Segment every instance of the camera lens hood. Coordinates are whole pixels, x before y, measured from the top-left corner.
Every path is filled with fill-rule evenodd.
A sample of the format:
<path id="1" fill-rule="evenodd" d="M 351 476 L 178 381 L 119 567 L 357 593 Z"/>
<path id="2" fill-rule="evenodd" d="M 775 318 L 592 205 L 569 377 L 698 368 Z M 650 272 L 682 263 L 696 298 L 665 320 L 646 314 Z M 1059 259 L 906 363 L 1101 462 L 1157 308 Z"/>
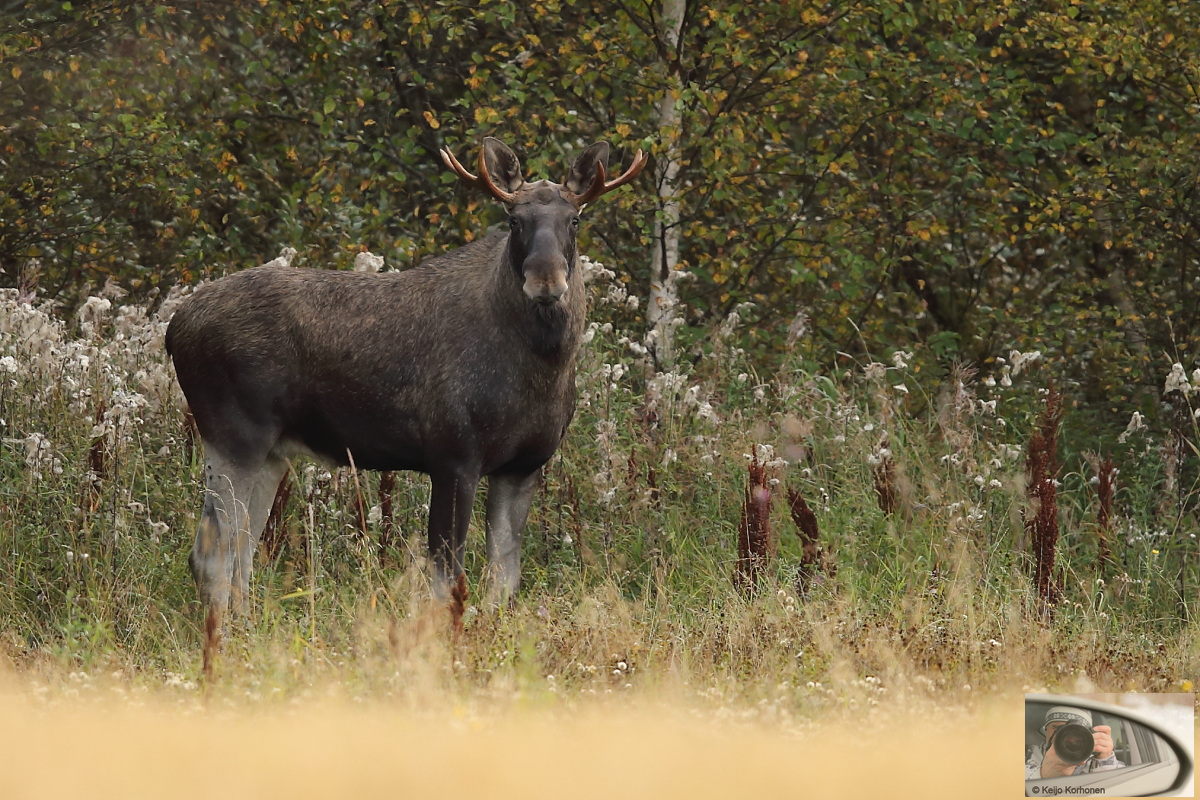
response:
<path id="1" fill-rule="evenodd" d="M 1053 748 L 1060 759 L 1067 764 L 1076 764 L 1081 763 L 1091 756 L 1095 749 L 1095 742 L 1093 732 L 1084 726 L 1072 723 L 1063 726 L 1055 734 L 1053 738 Z"/>

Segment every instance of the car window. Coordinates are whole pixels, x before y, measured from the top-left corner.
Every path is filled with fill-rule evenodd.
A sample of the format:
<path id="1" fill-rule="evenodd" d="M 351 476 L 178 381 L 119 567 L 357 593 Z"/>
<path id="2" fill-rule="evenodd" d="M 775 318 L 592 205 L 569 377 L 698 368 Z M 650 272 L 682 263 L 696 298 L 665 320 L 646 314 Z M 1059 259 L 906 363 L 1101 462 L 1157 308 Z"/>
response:
<path id="1" fill-rule="evenodd" d="M 1133 736 L 1141 759 L 1139 763 L 1156 763 L 1163 760 L 1159 750 L 1159 739 L 1152 731 L 1140 726 L 1133 726 Z"/>

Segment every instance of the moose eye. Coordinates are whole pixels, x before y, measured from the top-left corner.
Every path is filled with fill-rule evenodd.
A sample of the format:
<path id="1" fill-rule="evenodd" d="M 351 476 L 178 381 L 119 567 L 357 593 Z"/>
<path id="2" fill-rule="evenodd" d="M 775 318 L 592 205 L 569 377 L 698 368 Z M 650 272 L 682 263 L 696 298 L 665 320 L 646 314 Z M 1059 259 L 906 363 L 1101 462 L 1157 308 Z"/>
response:
<path id="1" fill-rule="evenodd" d="M 515 232 L 520 230 L 521 225 L 519 220 L 515 217 L 509 217 L 509 224 L 510 230 Z"/>
<path id="2" fill-rule="evenodd" d="M 572 218 L 570 223 L 572 227 L 578 227 L 581 219 L 577 216 Z"/>

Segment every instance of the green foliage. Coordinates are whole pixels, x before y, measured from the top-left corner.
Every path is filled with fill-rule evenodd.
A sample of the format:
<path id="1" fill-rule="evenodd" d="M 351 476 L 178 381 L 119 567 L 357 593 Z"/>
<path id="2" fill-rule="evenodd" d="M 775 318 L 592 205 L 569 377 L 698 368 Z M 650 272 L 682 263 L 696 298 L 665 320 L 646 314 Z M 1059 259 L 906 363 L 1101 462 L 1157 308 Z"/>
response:
<path id="1" fill-rule="evenodd" d="M 0 42 L 0 268 L 7 286 L 33 283 L 70 306 L 109 277 L 139 292 L 259 263 L 290 244 L 311 264 L 342 264 L 367 247 L 400 267 L 475 237 L 499 213 L 456 187 L 435 153 L 445 145 L 471 160 L 483 135 L 499 135 L 523 152 L 528 174 L 553 178 L 580 146 L 600 137 L 613 141 L 620 164 L 638 147 L 682 165 L 682 266 L 696 278 L 685 286 L 685 341 L 702 348 L 704 327 L 746 300 L 759 304 L 760 320 L 747 341 L 759 365 L 775 362 L 799 313 L 807 322 L 804 347 L 815 363 L 830 364 L 836 353 L 900 346 L 938 372 L 957 359 L 985 366 L 1011 349 L 1044 351 L 1069 391 L 1116 431 L 1134 408 L 1153 414 L 1157 384 L 1172 361 L 1190 362 L 1198 355 L 1196 241 L 1198 136 L 1196 51 L 1170 32 L 1197 29 L 1196 8 L 1178 3 L 1018 2 L 688 4 L 678 47 L 667 46 L 654 5 L 490 1 L 467 4 L 305 2 L 221 7 L 204 4 L 33 5 L 11 16 Z M 591 212 L 587 244 L 645 286 L 654 193 L 625 191 Z M 667 91 L 679 91 L 679 131 L 655 130 L 655 106 Z"/>

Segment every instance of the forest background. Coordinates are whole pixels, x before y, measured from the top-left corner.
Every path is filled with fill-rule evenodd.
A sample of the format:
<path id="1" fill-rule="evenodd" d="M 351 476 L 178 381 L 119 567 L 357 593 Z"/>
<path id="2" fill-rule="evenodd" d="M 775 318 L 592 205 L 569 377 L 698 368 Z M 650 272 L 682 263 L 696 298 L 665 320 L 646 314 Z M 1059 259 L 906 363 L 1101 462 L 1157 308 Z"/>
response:
<path id="1" fill-rule="evenodd" d="M 1194 367 L 1200 330 L 1197 254 L 1200 12 L 1193 4 L 1168 2 L 1027 2 L 733 3 L 385 2 L 17 4 L 0 44 L 0 269 L 6 287 L 35 279 L 43 295 L 72 308 L 111 278 L 142 299 L 160 288 L 265 262 L 292 245 L 309 265 L 346 266 L 366 248 L 399 269 L 476 237 L 503 212 L 457 186 L 436 153 L 443 146 L 472 161 L 483 136 L 495 135 L 518 149 L 531 176 L 559 179 L 568 158 L 592 140 L 611 141 L 615 168 L 643 148 L 654 160 L 639 187 L 593 209 L 583 250 L 616 267 L 652 317 L 674 290 L 682 295 L 672 314 L 683 353 L 743 301 L 755 303 L 748 344 L 765 365 L 790 346 L 822 366 L 864 351 L 913 350 L 925 369 L 944 369 L 954 360 L 982 366 L 1012 350 L 1042 350 L 1071 397 L 1106 428 L 1123 427 L 1133 409 L 1151 415 L 1172 362 Z"/>

